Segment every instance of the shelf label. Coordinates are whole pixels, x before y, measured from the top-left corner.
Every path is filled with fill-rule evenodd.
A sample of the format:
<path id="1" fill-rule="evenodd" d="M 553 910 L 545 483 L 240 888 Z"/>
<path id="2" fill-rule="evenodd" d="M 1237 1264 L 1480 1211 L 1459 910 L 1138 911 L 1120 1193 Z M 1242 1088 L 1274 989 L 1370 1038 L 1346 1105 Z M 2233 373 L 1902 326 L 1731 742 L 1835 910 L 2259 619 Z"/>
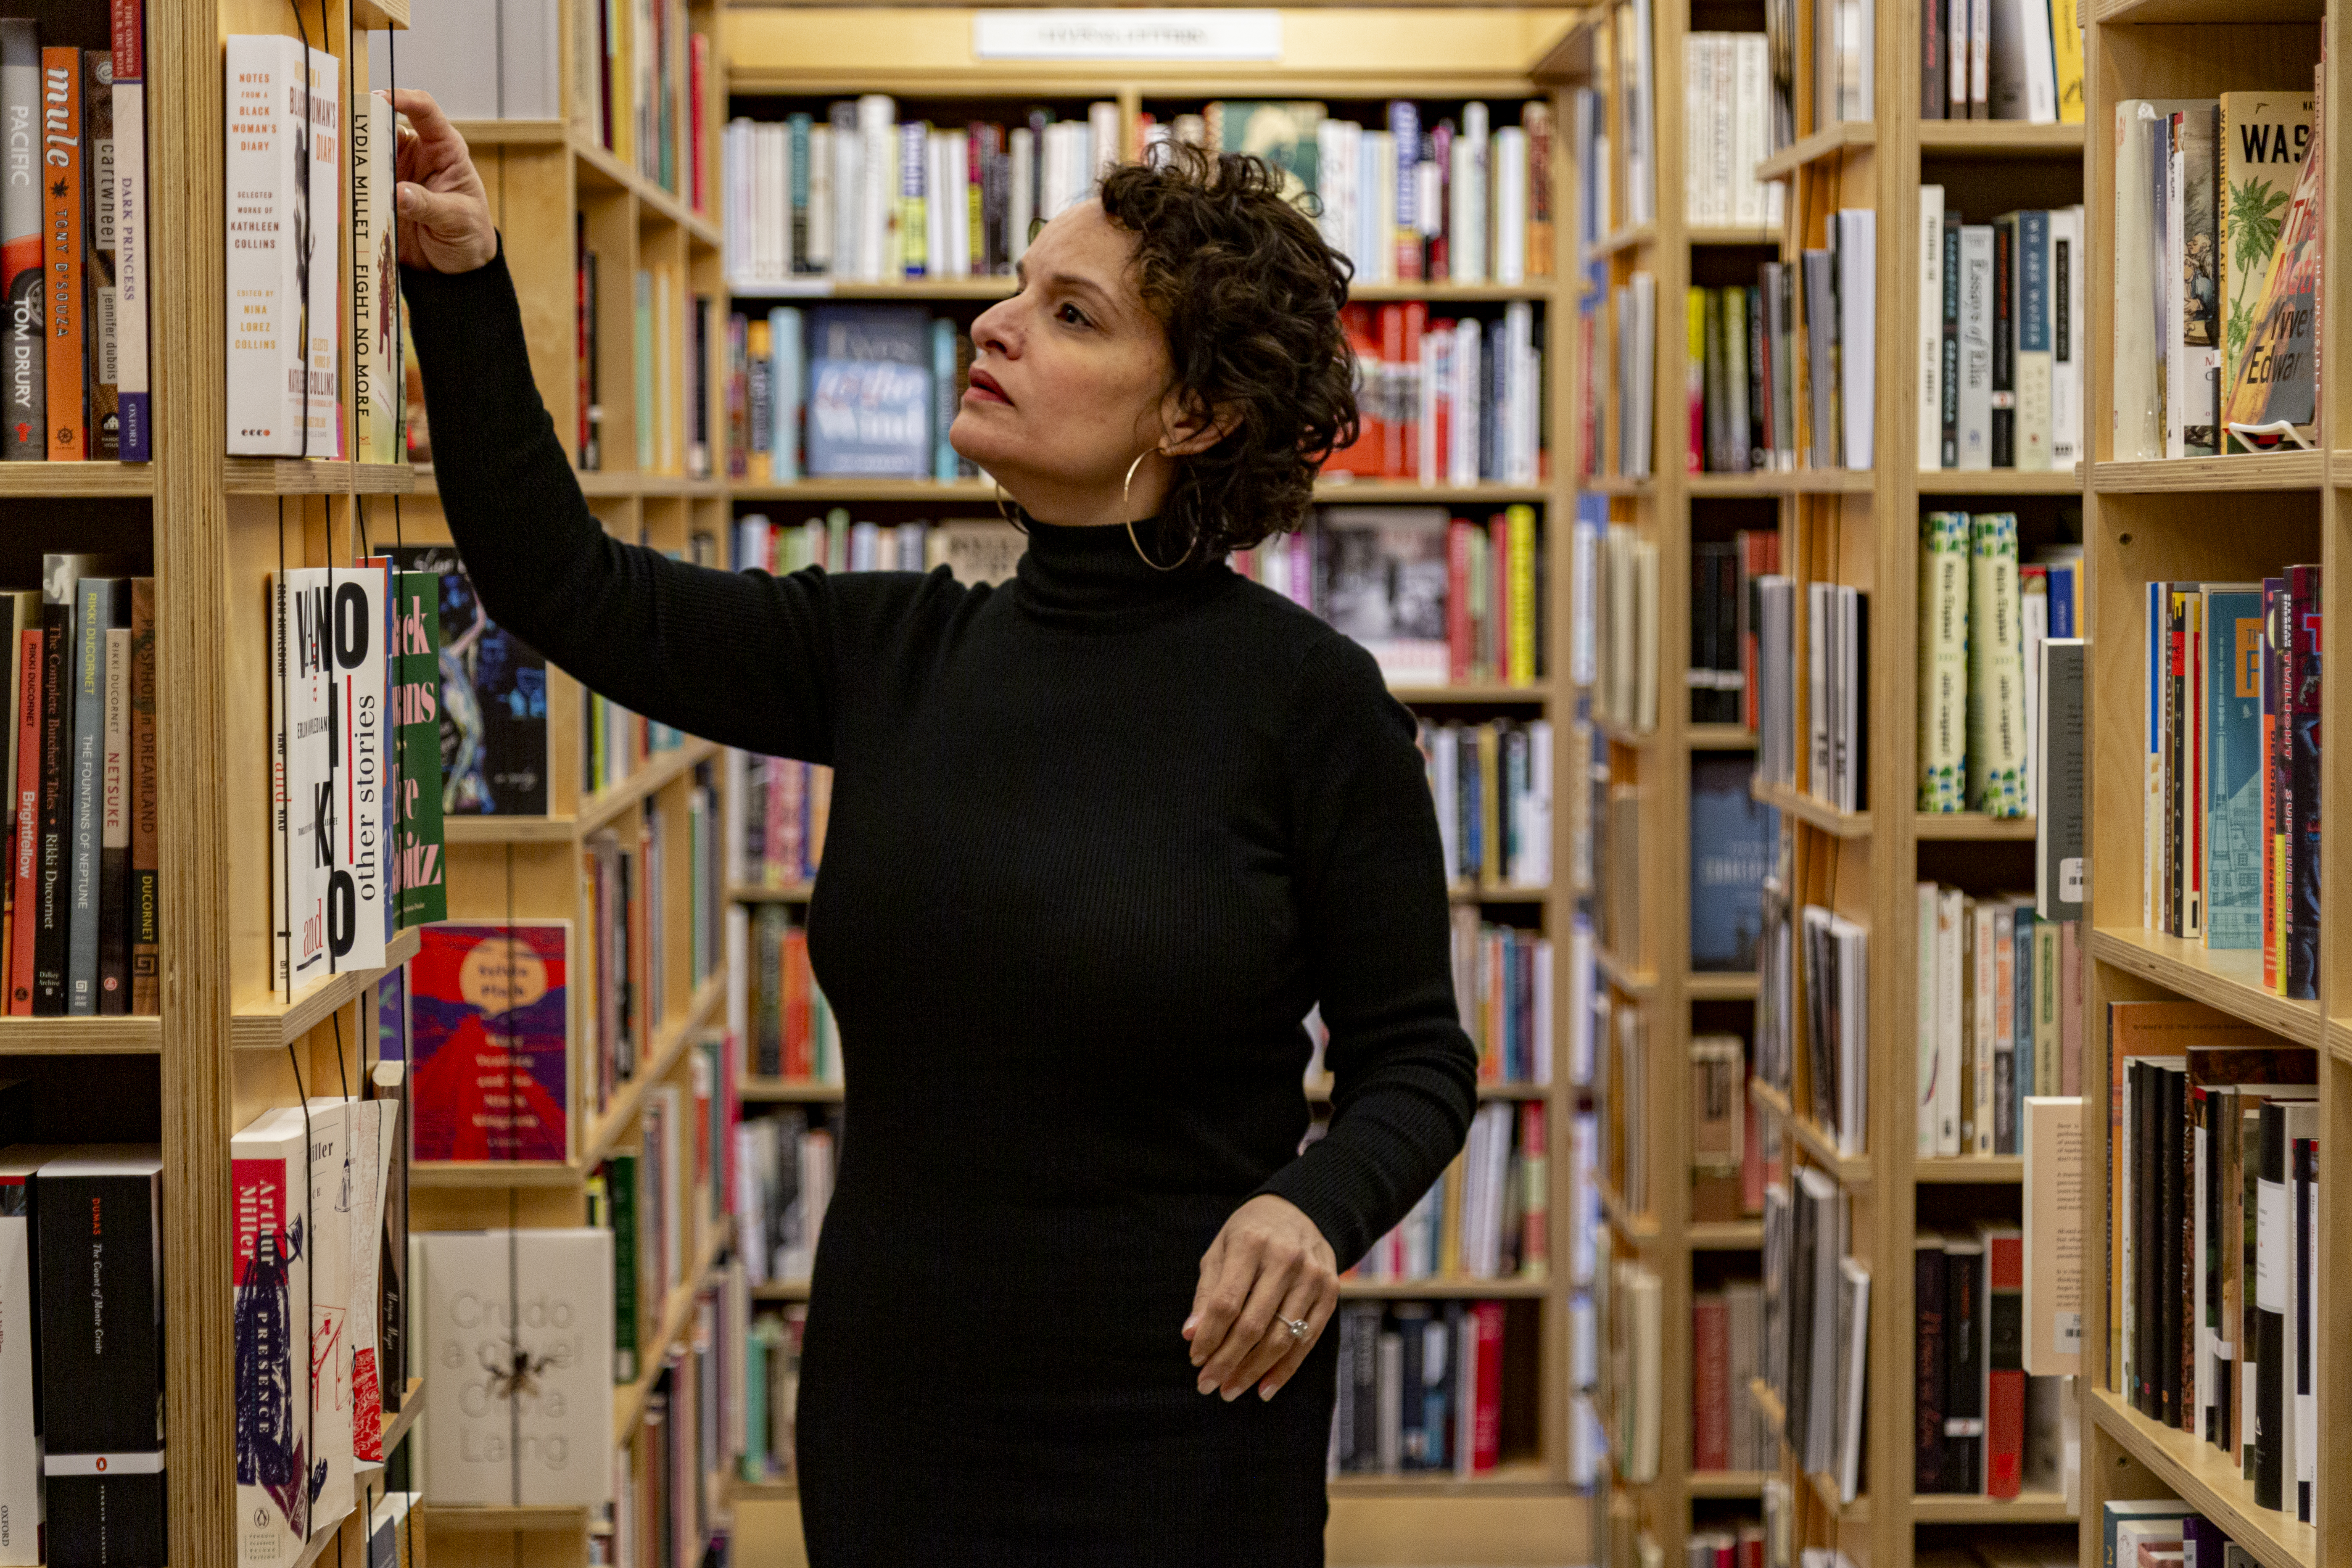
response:
<path id="1" fill-rule="evenodd" d="M 1282 17 L 1276 10 L 1140 9 L 1135 10 L 983 10 L 973 16 L 973 53 L 980 59 L 1035 60 L 1137 60 L 1140 61 L 1278 60 L 1282 58 Z"/>

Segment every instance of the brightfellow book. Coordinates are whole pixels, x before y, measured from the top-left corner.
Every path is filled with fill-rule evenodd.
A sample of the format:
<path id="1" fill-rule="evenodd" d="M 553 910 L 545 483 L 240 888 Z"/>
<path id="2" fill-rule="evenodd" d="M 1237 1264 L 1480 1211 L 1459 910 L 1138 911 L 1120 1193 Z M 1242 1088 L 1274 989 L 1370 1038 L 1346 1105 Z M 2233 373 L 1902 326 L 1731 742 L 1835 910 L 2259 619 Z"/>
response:
<path id="1" fill-rule="evenodd" d="M 418 954 L 410 963 L 413 1153 L 416 1161 L 562 1161 L 568 1156 L 568 921 L 517 924 L 445 923 L 424 928 Z"/>

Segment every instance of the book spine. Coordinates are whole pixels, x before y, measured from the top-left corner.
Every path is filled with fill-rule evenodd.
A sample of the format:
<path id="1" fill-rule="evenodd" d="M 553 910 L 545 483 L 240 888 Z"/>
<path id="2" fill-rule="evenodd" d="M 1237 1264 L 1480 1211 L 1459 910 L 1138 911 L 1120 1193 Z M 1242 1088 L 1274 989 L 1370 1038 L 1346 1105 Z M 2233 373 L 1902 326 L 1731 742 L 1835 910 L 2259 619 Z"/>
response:
<path id="1" fill-rule="evenodd" d="M 2316 998 L 2320 908 L 2322 622 L 2324 612 L 2320 566 L 2298 565 L 2288 569 L 2294 619 L 2285 626 L 2292 660 L 2287 689 L 2286 886 L 2288 910 L 2284 920 L 2284 995 L 2294 1000 Z"/>
<path id="2" fill-rule="evenodd" d="M 2018 233 L 2017 216 L 2012 213 L 1995 219 L 1992 227 L 1993 248 L 1990 410 L 1990 463 L 1994 468 L 2013 468 L 2017 465 L 2014 325 L 2017 305 L 2014 289 Z"/>
<path id="3" fill-rule="evenodd" d="M 1915 1253 L 1915 1305 L 1919 1318 L 1915 1331 L 1914 1491 L 1932 1494 L 1942 1489 L 1947 1466 L 1945 1429 L 1948 1363 L 1945 1342 L 1946 1258 L 1940 1245 L 1921 1245 Z"/>
<path id="4" fill-rule="evenodd" d="M 1969 801 L 1975 809 L 1997 817 L 2021 817 L 2029 808 L 2024 791 L 2022 673 L 2019 637 L 2016 520 L 2014 513 L 1989 513 L 1972 519 L 1969 647 L 1968 767 Z"/>
<path id="5" fill-rule="evenodd" d="M 2255 1390 L 2252 1439 L 2254 1503 L 2259 1508 L 2281 1510 L 2284 1495 L 2284 1460 L 2290 1401 L 2284 1381 L 2287 1319 L 2292 1306 L 2293 1225 L 2284 1105 L 2274 1100 L 2262 1106 L 2255 1257 Z"/>
<path id="6" fill-rule="evenodd" d="M 1961 226 L 1956 216 L 1947 214 L 1942 222 L 1941 319 L 1940 367 L 1938 383 L 1940 431 L 1938 452 L 1940 468 L 1950 470 L 1959 466 L 1961 258 Z"/>
<path id="7" fill-rule="evenodd" d="M 16 700 L 16 773 L 10 781 L 16 826 L 12 845 L 7 1015 L 20 1017 L 33 1014 L 38 851 L 40 840 L 40 767 L 46 637 L 37 625 L 20 633 Z"/>
<path id="8" fill-rule="evenodd" d="M 82 54 L 82 112 L 84 123 L 86 192 L 85 307 L 89 328 L 85 335 L 88 454 L 92 459 L 115 460 L 121 458 L 116 309 L 116 232 L 117 175 L 111 52 L 89 49 Z"/>
<path id="9" fill-rule="evenodd" d="M 12 1412 L 12 1418 L 0 1424 L 0 1562 L 23 1568 L 41 1563 L 41 1452 L 34 1421 L 36 1366 L 32 1334 L 13 1329 L 0 1342 L 0 1407 Z M 37 1312 L 33 1247 L 32 1178 L 22 1171 L 0 1175 L 0 1324 L 31 1325 Z"/>
<path id="10" fill-rule="evenodd" d="M 69 47 L 41 51 L 40 158 L 44 201 L 43 244 L 47 392 L 46 456 L 52 461 L 85 459 L 89 455 L 83 344 L 89 314 L 85 286 L 86 226 L 80 51 Z"/>
<path id="11" fill-rule="evenodd" d="M 1968 514 L 1959 512 L 1927 512 L 1922 520 L 1919 655 L 1918 811 L 1944 815 L 1965 810 L 1968 796 L 1969 634 L 1970 560 Z"/>
<path id="12" fill-rule="evenodd" d="M 97 1012 L 109 1016 L 125 1015 L 131 1003 L 130 932 L 131 778 L 129 693 L 131 631 L 124 614 L 102 633 L 105 645 L 99 792 L 100 821 L 97 886 L 93 895 L 97 906 Z"/>
<path id="13" fill-rule="evenodd" d="M 111 608 L 110 579 L 89 578 L 79 583 L 73 635 L 72 682 L 74 722 L 69 758 L 69 905 L 67 953 L 67 1012 L 71 1016 L 95 1015 L 98 1010 L 99 857 L 101 828 L 100 787 L 104 758 L 107 641 Z"/>
<path id="14" fill-rule="evenodd" d="M 2015 1499 L 2021 1486 L 2025 1434 L 2026 1378 L 2023 1369 L 2022 1236 L 2012 1233 L 1990 1235 L 1985 1247 L 1988 1280 L 1987 1321 L 1986 1493 L 1997 1499 Z"/>
<path id="15" fill-rule="evenodd" d="M 0 184 L 0 300 L 5 300 L 5 322 L 0 324 L 0 460 L 43 460 L 47 455 L 45 368 L 43 187 L 28 136 L 10 149 L 4 184 Z M 28 133 L 40 100 L 42 59 L 36 20 L 14 19 L 0 24 L 0 101 Z"/>
<path id="16" fill-rule="evenodd" d="M 71 604 L 43 602 L 44 651 L 40 750 L 39 852 L 36 909 L 34 1013 L 37 1016 L 64 1016 L 67 1010 L 66 971 L 69 889 L 67 847 L 72 688 L 70 679 L 74 616 Z"/>
<path id="17" fill-rule="evenodd" d="M 225 282 L 228 296 L 241 303 L 235 330 L 228 333 L 226 374 L 228 450 L 231 455 L 295 455 L 300 451 L 307 353 L 299 339 L 301 305 L 292 209 L 306 172 L 298 161 L 292 101 L 301 56 L 299 45 L 278 37 L 236 35 L 227 41 L 227 131 L 224 177 L 228 196 Z M 117 83 L 119 287 L 127 293 L 131 284 L 129 182 L 124 171 L 125 89 L 119 74 Z M 118 321 L 127 362 L 129 332 L 124 299 L 118 298 Z M 131 390 L 126 363 L 121 389 L 129 446 Z"/>

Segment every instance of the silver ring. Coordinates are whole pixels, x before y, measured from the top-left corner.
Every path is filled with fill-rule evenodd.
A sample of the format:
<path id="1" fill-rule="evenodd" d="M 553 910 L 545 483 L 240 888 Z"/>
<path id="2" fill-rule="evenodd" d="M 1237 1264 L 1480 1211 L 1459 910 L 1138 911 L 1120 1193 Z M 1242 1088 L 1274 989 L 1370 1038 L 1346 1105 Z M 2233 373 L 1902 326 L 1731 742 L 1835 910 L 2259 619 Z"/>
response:
<path id="1" fill-rule="evenodd" d="M 1291 1338 L 1295 1341 L 1304 1340 L 1309 1326 L 1307 1319 L 1284 1321 Z"/>

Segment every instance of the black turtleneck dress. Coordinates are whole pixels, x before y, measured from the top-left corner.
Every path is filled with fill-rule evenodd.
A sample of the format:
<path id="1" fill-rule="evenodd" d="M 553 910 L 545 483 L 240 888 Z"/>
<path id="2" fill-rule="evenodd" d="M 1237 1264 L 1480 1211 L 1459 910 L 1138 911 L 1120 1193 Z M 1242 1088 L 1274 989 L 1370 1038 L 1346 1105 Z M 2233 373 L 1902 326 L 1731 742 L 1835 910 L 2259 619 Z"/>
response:
<path id="1" fill-rule="evenodd" d="M 945 572 L 770 574 L 699 569 L 608 539 L 587 509 L 534 386 L 504 258 L 466 276 L 404 272 L 447 521 L 488 612 L 593 690 L 691 734 L 835 769 L 826 850 L 809 917 L 812 962 L 843 1029 L 846 1137 L 814 1265 L 796 1427 L 803 1522 L 815 1568 L 1029 1565 L 1294 1568 L 1320 1563 L 1338 1332 L 1329 1331 L 1276 1398 L 1202 1396 L 1181 1335 L 1205 1250 L 1235 1207 L 1260 1193 L 1297 1204 L 1348 1268 L 1437 1179 L 1463 1140 L 1475 1099 L 1475 1055 L 1455 1016 L 1438 831 L 1412 722 L 1360 647 L 1219 563 L 1153 572 L 1121 529 L 1034 525 L 1014 583 L 965 588 Z M 1303 1154 L 1307 1012 L 1317 1003 L 1330 1031 L 1333 1123 Z"/>

